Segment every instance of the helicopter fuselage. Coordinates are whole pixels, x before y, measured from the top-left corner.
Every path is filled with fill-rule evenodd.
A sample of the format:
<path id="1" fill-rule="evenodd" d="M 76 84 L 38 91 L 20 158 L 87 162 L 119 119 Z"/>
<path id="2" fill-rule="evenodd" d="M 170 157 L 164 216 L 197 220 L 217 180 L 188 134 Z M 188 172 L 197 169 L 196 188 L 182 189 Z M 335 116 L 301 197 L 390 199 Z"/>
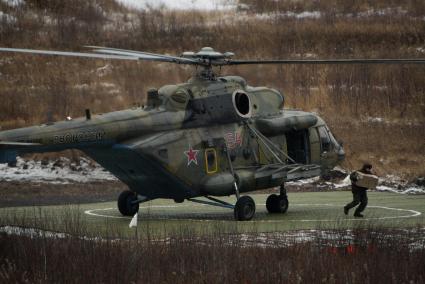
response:
<path id="1" fill-rule="evenodd" d="M 234 76 L 220 77 L 213 82 L 195 77 L 185 84 L 165 86 L 149 93 L 146 106 L 82 118 L 0 132 L 0 161 L 11 162 L 21 153 L 58 151 L 66 149 L 80 149 L 126 184 L 131 190 L 148 199 L 169 198 L 179 201 L 198 196 L 220 196 L 234 194 L 234 182 L 241 192 L 251 191 L 276 186 L 288 180 L 300 179 L 324 173 L 344 158 L 343 149 L 334 138 L 323 120 L 315 114 L 300 111 L 283 109 L 284 98 L 278 91 L 264 87 L 256 88 L 247 86 L 244 79 Z M 317 165 L 320 167 L 306 168 L 302 165 Z"/>

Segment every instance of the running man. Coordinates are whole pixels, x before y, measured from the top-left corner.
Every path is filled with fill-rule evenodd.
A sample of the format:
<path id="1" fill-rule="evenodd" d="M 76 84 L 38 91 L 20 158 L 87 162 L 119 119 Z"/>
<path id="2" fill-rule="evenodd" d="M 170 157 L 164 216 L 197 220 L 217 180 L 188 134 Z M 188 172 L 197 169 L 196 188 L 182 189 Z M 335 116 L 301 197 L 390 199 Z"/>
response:
<path id="1" fill-rule="evenodd" d="M 359 205 L 356 209 L 354 213 L 354 217 L 358 217 L 361 218 L 365 216 L 360 213 L 366 208 L 368 203 L 367 188 L 355 185 L 359 178 L 358 173 L 359 172 L 366 174 L 372 174 L 372 165 L 369 163 L 365 163 L 361 169 L 350 174 L 350 178 L 352 185 L 353 201 L 344 206 L 344 214 L 347 215 L 350 209 L 355 207 Z"/>

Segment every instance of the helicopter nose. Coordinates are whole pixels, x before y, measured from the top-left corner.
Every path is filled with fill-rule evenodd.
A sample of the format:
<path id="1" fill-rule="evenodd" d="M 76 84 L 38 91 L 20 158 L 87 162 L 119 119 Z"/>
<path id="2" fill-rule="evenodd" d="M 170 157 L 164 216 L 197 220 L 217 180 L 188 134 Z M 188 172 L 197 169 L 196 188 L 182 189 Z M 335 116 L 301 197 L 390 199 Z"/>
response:
<path id="1" fill-rule="evenodd" d="M 342 146 L 338 149 L 337 156 L 338 156 L 338 160 L 342 161 L 343 160 L 345 159 L 345 152 Z"/>

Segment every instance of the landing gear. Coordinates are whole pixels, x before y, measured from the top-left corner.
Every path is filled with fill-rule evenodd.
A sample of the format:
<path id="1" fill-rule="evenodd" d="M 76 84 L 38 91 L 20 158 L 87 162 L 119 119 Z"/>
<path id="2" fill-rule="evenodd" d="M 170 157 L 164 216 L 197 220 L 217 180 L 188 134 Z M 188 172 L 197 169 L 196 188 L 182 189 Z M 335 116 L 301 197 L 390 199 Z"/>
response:
<path id="1" fill-rule="evenodd" d="M 269 213 L 284 213 L 287 211 L 289 204 L 287 197 L 285 196 L 273 194 L 269 196 L 266 201 L 266 207 Z"/>
<path id="2" fill-rule="evenodd" d="M 252 219 L 255 213 L 255 203 L 253 199 L 251 197 L 247 196 L 241 196 L 237 201 L 234 208 L 234 215 L 236 220 L 241 221 L 247 221 Z"/>
<path id="3" fill-rule="evenodd" d="M 119 196 L 118 201 L 118 208 L 121 214 L 125 216 L 132 216 L 138 212 L 139 208 L 139 202 L 136 193 L 128 190 L 122 192 Z"/>
<path id="4" fill-rule="evenodd" d="M 289 204 L 284 185 L 281 185 L 280 189 L 280 193 L 279 195 L 273 194 L 268 197 L 266 201 L 266 207 L 269 213 L 284 213 L 288 210 Z"/>
<path id="5" fill-rule="evenodd" d="M 251 197 L 247 196 L 243 196 L 238 199 L 235 205 L 226 202 L 209 196 L 203 196 L 211 201 L 201 200 L 190 198 L 186 200 L 197 203 L 209 205 L 226 208 L 234 210 L 234 216 L 237 221 L 247 221 L 252 219 L 255 213 L 255 202 Z"/>

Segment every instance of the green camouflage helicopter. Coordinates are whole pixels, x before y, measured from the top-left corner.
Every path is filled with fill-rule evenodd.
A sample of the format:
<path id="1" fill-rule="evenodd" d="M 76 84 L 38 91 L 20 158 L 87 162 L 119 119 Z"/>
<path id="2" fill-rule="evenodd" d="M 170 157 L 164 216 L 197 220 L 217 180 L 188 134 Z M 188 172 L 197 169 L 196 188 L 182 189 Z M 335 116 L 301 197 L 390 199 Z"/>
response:
<path id="1" fill-rule="evenodd" d="M 236 220 L 251 220 L 255 213 L 255 204 L 252 198 L 241 193 L 280 186 L 279 194 L 271 194 L 265 203 L 269 213 L 285 213 L 288 208 L 288 200 L 283 182 L 308 178 L 324 174 L 344 158 L 345 154 L 342 146 L 334 137 L 323 119 L 313 113 L 284 109 L 284 96 L 275 89 L 249 86 L 245 80 L 238 76 L 216 76 L 212 67 L 248 64 L 302 64 L 425 63 L 425 59 L 362 59 L 320 60 L 233 60 L 233 52 L 220 53 L 206 46 L 198 52 L 184 52 L 181 57 L 102 47 L 91 47 L 91 53 L 5 48 L 0 51 L 52 55 L 125 60 L 145 60 L 192 65 L 198 67 L 195 75 L 185 83 L 165 86 L 148 91 L 146 106 L 93 116 L 86 109 L 86 117 L 0 132 L 0 163 L 15 162 L 17 155 L 26 153 L 60 151 L 66 149 L 80 149 L 127 185 L 130 189 L 121 193 L 118 199 L 118 209 L 123 215 L 130 216 L 138 212 L 140 203 L 160 198 L 172 199 L 176 202 L 190 201 L 233 209 Z M 234 205 L 215 198 L 234 194 L 237 200 Z"/>

